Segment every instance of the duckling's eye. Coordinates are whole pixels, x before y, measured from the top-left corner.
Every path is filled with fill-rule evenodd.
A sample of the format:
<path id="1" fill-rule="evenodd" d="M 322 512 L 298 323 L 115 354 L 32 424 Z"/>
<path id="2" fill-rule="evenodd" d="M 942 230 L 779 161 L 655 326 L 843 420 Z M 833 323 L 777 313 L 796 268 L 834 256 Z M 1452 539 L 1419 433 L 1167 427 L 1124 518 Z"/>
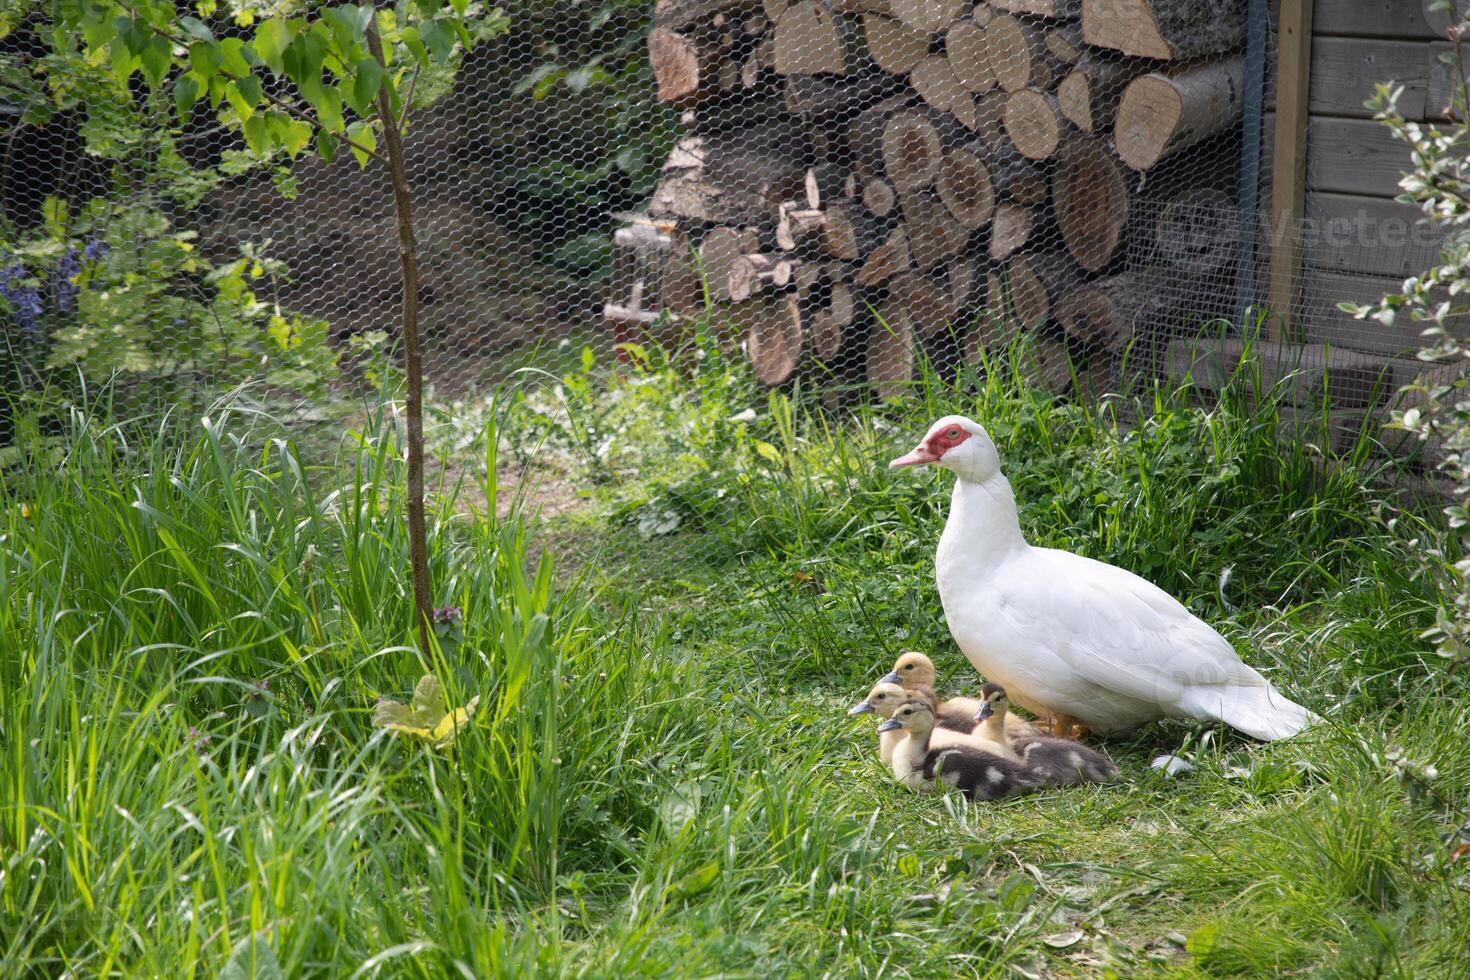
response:
<path id="1" fill-rule="evenodd" d="M 904 668 L 905 671 L 910 671 L 914 668 L 915 664 L 907 664 Z"/>

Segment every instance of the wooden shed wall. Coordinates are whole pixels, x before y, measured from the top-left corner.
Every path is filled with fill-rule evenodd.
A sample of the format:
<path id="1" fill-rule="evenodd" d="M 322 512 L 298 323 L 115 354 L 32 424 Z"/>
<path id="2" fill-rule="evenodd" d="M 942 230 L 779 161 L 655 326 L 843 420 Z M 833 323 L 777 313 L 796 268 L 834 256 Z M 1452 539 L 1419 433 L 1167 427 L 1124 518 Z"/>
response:
<path id="1" fill-rule="evenodd" d="M 1439 57 L 1451 47 L 1424 11 L 1428 0 L 1315 0 L 1308 98 L 1307 166 L 1302 281 L 1307 339 L 1382 353 L 1403 353 L 1419 347 L 1419 326 L 1408 322 L 1395 327 L 1357 321 L 1335 309 L 1339 301 L 1367 302 L 1399 287 L 1404 276 L 1424 267 L 1435 257 L 1436 233 L 1421 222 L 1419 209 L 1392 200 L 1400 191 L 1398 183 L 1410 162 L 1406 146 L 1394 139 L 1365 106 L 1380 82 L 1393 81 L 1405 89 L 1398 105 L 1407 119 L 1439 120 L 1450 98 L 1454 72 Z"/>

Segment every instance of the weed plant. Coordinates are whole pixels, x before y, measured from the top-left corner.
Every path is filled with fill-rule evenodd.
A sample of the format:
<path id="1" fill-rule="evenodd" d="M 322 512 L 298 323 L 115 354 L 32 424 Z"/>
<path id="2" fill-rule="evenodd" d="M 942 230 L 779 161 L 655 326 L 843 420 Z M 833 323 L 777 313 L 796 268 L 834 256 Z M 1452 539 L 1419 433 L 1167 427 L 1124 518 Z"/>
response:
<path id="1" fill-rule="evenodd" d="M 1466 869 L 1470 707 L 1463 682 L 1420 638 L 1453 587 L 1441 524 L 1393 502 L 1370 434 L 1336 455 L 1245 373 L 1215 404 L 1161 388 L 1086 406 L 1032 388 L 1014 356 L 951 380 L 926 370 L 903 398 L 826 413 L 822 391 L 761 389 L 712 341 L 677 359 L 635 349 L 630 364 L 605 365 L 576 351 L 482 400 L 465 400 L 439 430 L 445 465 L 430 524 L 436 601 L 447 609 L 434 651 L 412 650 L 400 441 L 387 397 L 368 405 L 326 453 L 238 394 L 195 417 L 112 418 L 104 398 L 51 413 L 48 440 L 21 438 L 0 474 L 0 969 L 15 976 L 709 976 L 1457 976 L 1470 932 Z M 871 728 L 842 714 L 902 648 L 931 650 L 952 691 L 976 684 L 948 637 L 932 585 L 932 554 L 947 505 L 946 473 L 890 474 L 883 466 L 947 411 L 973 415 L 995 436 L 1031 541 L 1079 551 L 1145 574 L 1221 629 L 1252 663 L 1328 718 L 1318 730 L 1277 745 L 1172 722 L 1103 744 L 1124 769 L 1117 783 L 982 806 L 901 791 L 878 765 Z M 439 676 L 453 705 L 481 697 L 474 721 L 443 749 L 374 725 L 377 698 L 405 699 L 424 672 Z M 579 506 L 542 514 L 533 481 L 500 486 L 509 466 L 565 485 Z M 1165 750 L 1189 756 L 1195 771 L 1165 780 L 1147 761 Z"/>

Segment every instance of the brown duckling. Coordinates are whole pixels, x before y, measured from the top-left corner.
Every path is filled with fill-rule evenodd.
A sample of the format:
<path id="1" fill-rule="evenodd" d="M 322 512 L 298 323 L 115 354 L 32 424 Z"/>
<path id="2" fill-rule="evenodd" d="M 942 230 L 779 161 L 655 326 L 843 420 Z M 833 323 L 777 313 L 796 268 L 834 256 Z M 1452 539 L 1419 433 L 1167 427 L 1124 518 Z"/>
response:
<path id="1" fill-rule="evenodd" d="M 932 705 L 924 700 L 914 699 L 901 704 L 892 717 L 879 726 L 880 733 L 902 731 L 903 737 L 893 752 L 891 768 L 896 780 L 906 787 L 919 791 L 930 789 L 938 782 L 958 790 L 971 800 L 998 800 L 1031 791 L 1043 783 L 1037 775 L 1024 767 L 992 753 L 967 745 L 945 747 L 933 744 L 932 737 L 936 731 L 936 716 Z"/>
<path id="2" fill-rule="evenodd" d="M 1009 698 L 1005 688 L 998 684 L 988 683 L 981 690 L 981 705 L 975 716 L 989 740 L 1003 742 L 1007 758 L 1024 765 L 1050 785 L 1073 785 L 1085 782 L 1106 782 L 1116 774 L 1118 768 L 1101 753 L 1077 742 L 1048 736 L 1032 735 L 1014 738 L 1009 734 L 1005 720 L 1009 713 Z"/>

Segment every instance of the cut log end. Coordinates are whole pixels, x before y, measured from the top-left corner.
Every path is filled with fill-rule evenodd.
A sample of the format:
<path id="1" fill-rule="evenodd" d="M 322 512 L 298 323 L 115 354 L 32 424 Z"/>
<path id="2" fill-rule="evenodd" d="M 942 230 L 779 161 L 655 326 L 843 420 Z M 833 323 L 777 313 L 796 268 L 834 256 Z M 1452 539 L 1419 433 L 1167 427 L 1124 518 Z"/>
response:
<path id="1" fill-rule="evenodd" d="M 1011 94 L 1006 103 L 1004 118 L 1005 131 L 1018 151 L 1029 160 L 1049 160 L 1057 151 L 1062 135 L 1061 123 L 1054 96 L 1034 89 L 1026 89 Z"/>
<path id="2" fill-rule="evenodd" d="M 1129 187 L 1121 167 L 1098 141 L 1073 137 L 1060 149 L 1053 178 L 1053 196 L 1059 227 L 1069 252 L 1084 269 L 1090 272 L 1099 272 L 1110 262 L 1117 251 L 1129 213 Z"/>
<path id="3" fill-rule="evenodd" d="M 747 354 L 757 378 L 767 385 L 781 384 L 792 378 L 800 364 L 803 345 L 802 321 L 798 297 L 792 292 L 757 304 L 750 304 L 744 315 L 747 326 Z"/>

